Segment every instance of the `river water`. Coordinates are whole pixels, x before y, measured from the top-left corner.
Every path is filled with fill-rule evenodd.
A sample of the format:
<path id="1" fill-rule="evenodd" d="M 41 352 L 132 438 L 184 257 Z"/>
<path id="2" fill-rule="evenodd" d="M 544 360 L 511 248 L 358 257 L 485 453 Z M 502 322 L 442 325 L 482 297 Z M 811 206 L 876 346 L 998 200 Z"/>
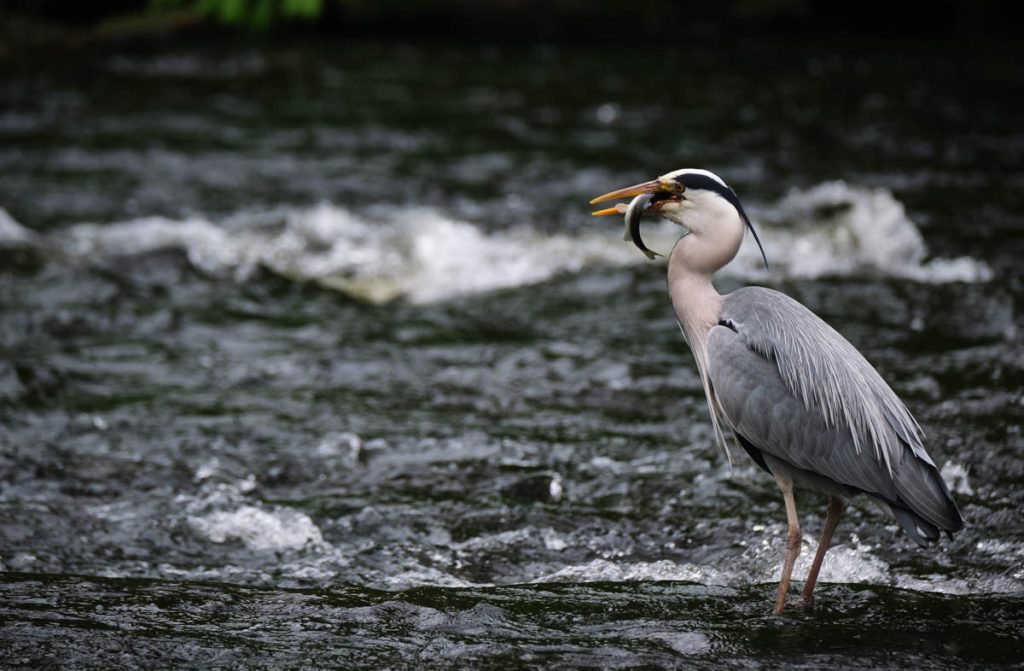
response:
<path id="1" fill-rule="evenodd" d="M 2 76 L 0 87 L 0 666 L 83 668 L 195 667 L 494 668 L 973 668 L 1020 665 L 1024 652 L 1024 349 L 1021 345 L 1024 241 L 1024 88 L 1018 47 L 929 42 L 667 48 L 441 47 L 370 44 L 228 49 L 160 46 L 141 52 L 96 51 Z M 785 536 L 784 509 L 775 484 L 740 453 L 732 466 L 714 444 L 701 387 L 665 296 L 664 268 L 622 241 L 621 221 L 590 218 L 590 197 L 681 167 L 713 168 L 734 186 L 760 230 L 772 268 L 766 273 L 751 239 L 719 281 L 724 291 L 752 282 L 777 287 L 804 302 L 857 345 L 908 402 L 966 517 L 967 529 L 931 550 L 918 550 L 886 516 L 867 503 L 848 509 L 823 570 L 816 608 L 769 615 Z M 806 573 L 824 514 L 824 500 L 803 495 L 804 549 L 794 576 Z M 676 232 L 652 221 L 643 231 L 650 247 L 667 252 Z"/>

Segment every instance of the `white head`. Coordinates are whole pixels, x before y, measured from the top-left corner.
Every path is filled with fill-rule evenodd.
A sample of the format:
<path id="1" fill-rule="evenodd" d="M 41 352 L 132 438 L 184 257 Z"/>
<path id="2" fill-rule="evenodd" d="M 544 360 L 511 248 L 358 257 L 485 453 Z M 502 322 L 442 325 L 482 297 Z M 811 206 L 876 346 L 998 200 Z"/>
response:
<path id="1" fill-rule="evenodd" d="M 684 238 L 692 238 L 686 242 L 687 264 L 694 269 L 708 269 L 711 273 L 729 262 L 738 251 L 745 228 L 750 230 L 764 256 L 760 241 L 735 192 L 717 174 L 701 169 L 680 169 L 661 176 L 654 180 L 614 191 L 594 199 L 591 204 L 617 198 L 650 194 L 649 210 L 685 228 Z M 610 208 L 593 214 L 609 214 L 619 212 L 619 208 Z"/>

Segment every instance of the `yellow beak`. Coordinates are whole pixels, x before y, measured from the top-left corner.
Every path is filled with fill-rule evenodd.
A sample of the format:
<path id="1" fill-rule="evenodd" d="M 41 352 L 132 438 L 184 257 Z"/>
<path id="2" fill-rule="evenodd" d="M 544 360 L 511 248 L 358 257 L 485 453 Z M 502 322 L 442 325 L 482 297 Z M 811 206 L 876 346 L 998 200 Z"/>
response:
<path id="1" fill-rule="evenodd" d="M 634 197 L 642 194 L 653 193 L 659 191 L 673 191 L 678 189 L 679 185 L 671 180 L 662 181 L 661 178 L 619 189 L 605 194 L 591 200 L 589 204 L 595 204 L 613 199 Z M 593 212 L 593 216 L 599 216 L 624 213 L 626 208 L 625 204 L 618 204 L 617 206 Z"/>

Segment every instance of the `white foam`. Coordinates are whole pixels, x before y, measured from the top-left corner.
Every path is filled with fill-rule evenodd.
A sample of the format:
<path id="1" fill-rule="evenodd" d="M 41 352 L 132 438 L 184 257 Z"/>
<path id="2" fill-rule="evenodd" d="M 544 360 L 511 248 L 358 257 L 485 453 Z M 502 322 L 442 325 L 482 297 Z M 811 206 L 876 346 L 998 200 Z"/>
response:
<path id="1" fill-rule="evenodd" d="M 61 236 L 68 252 L 75 256 L 93 259 L 138 254 L 164 248 L 183 249 L 196 270 L 212 275 L 232 274 L 239 279 L 248 278 L 259 259 L 259 237 L 234 234 L 230 231 L 205 219 L 196 217 L 183 220 L 174 220 L 162 217 L 148 217 L 126 222 L 107 224 L 84 224 L 72 227 Z"/>
<path id="2" fill-rule="evenodd" d="M 996 575 L 980 576 L 974 576 L 969 579 L 951 578 L 939 575 L 932 575 L 921 578 L 912 576 L 901 575 L 895 576 L 893 583 L 897 588 L 922 592 L 929 592 L 958 595 L 1001 594 L 1020 593 L 1024 584 L 1020 570 L 1017 574 L 1005 576 Z"/>
<path id="3" fill-rule="evenodd" d="M 967 468 L 962 464 L 947 461 L 942 467 L 941 472 L 941 476 L 951 491 L 960 494 L 964 494 L 969 496 L 974 494 L 974 490 L 969 481 Z"/>
<path id="4" fill-rule="evenodd" d="M 679 581 L 722 586 L 735 583 L 733 577 L 711 566 L 682 563 L 665 560 L 650 562 L 614 562 L 603 559 L 595 559 L 585 564 L 566 566 L 554 572 L 537 577 L 531 581 L 536 583 L 561 582 L 613 582 L 636 581 Z"/>
<path id="5" fill-rule="evenodd" d="M 0 244 L 9 243 L 29 243 L 33 241 L 35 237 L 34 233 L 17 222 L 4 208 L 0 207 Z"/>
<path id="6" fill-rule="evenodd" d="M 777 581 L 781 567 L 780 563 L 781 553 L 777 547 L 766 542 L 764 550 L 770 550 L 771 559 L 763 552 L 744 553 L 717 565 L 696 564 L 663 560 L 648 562 L 614 562 L 603 559 L 595 559 L 585 564 L 566 566 L 554 572 L 537 577 L 532 582 L 579 582 L 676 581 L 691 582 L 711 586 L 736 586 Z M 822 582 L 890 584 L 892 580 L 885 563 L 865 552 L 843 546 L 833 547 L 821 571 L 820 578 Z M 816 549 L 806 542 L 794 568 L 794 576 L 806 575 Z"/>
<path id="7" fill-rule="evenodd" d="M 851 186 L 841 180 L 823 183 L 806 190 L 792 190 L 776 204 L 761 208 L 750 208 L 754 219 L 765 232 L 761 235 L 772 268 L 792 277 L 839 276 L 870 272 L 928 282 L 975 282 L 991 280 L 991 270 L 983 263 L 967 257 L 928 260 L 928 251 L 919 229 L 907 215 L 904 205 L 888 189 Z M 734 264 L 735 270 L 745 275 L 758 275 L 763 266 L 755 244 L 749 239 Z"/>
<path id="8" fill-rule="evenodd" d="M 334 205 L 322 204 L 309 209 L 237 215 L 219 224 L 197 216 L 182 221 L 153 217 L 106 225 L 82 224 L 68 229 L 61 240 L 71 254 L 91 258 L 137 253 L 160 248 L 184 248 L 191 263 L 200 271 L 216 276 L 230 275 L 245 280 L 260 264 L 295 280 L 314 281 L 373 302 L 384 302 L 401 297 L 420 303 L 441 300 L 459 295 L 540 282 L 560 272 L 575 272 L 598 263 L 625 264 L 635 259 L 626 246 L 615 244 L 599 232 L 581 236 L 542 234 L 528 227 L 490 234 L 471 224 L 446 217 L 433 209 L 411 208 L 397 211 L 384 220 L 360 216 Z"/>
<path id="9" fill-rule="evenodd" d="M 667 644 L 678 653 L 684 655 L 693 655 L 705 653 L 712 649 L 712 643 L 708 636 L 700 632 L 682 632 L 668 631 L 666 632 L 657 632 L 643 635 L 645 638 L 659 640 Z"/>
<path id="10" fill-rule="evenodd" d="M 711 564 L 697 564 L 667 560 L 626 562 L 595 559 L 583 564 L 568 565 L 530 580 L 534 583 L 660 581 L 681 581 L 719 587 L 738 587 L 754 584 L 771 584 L 778 581 L 781 570 L 783 525 L 773 525 L 769 533 L 750 545 L 742 552 Z M 896 572 L 868 546 L 853 537 L 849 542 L 833 545 L 820 571 L 819 583 L 857 584 L 878 585 L 918 591 L 952 594 L 1001 593 L 1020 591 L 1024 574 L 1011 576 L 978 576 L 963 578 L 940 575 L 909 575 Z M 809 571 L 817 545 L 818 538 L 804 535 L 800 554 L 793 568 L 794 580 L 802 581 Z M 979 551 L 997 555 L 1000 559 L 1013 558 L 1018 562 L 1022 554 L 1019 543 L 979 543 Z"/>
<path id="11" fill-rule="evenodd" d="M 393 575 L 386 575 L 379 578 L 379 588 L 391 590 L 403 590 L 425 585 L 445 587 L 483 587 L 492 586 L 488 583 L 476 583 L 463 580 L 441 570 L 431 567 L 420 566 L 414 569 L 406 570 Z"/>
<path id="12" fill-rule="evenodd" d="M 852 546 L 843 544 L 831 547 L 820 571 L 819 580 L 824 583 L 863 583 L 885 585 L 892 585 L 893 577 L 889 565 L 881 559 L 873 555 L 869 547 L 857 544 Z M 802 580 L 809 572 L 817 547 L 818 538 L 814 538 L 809 542 L 803 542 L 801 552 L 794 566 L 793 575 Z M 776 581 L 781 573 L 781 552 L 778 545 L 773 545 L 770 552 L 779 559 L 766 576 L 762 576 L 764 582 Z"/>
<path id="13" fill-rule="evenodd" d="M 222 543 L 233 540 L 241 541 L 248 549 L 256 551 L 300 549 L 308 545 L 319 546 L 324 543 L 320 530 L 306 514 L 285 508 L 270 511 L 250 505 L 244 505 L 230 511 L 215 511 L 204 515 L 188 517 L 188 523 L 193 530 L 215 543 Z"/>
<path id="14" fill-rule="evenodd" d="M 644 256 L 618 236 L 621 227 L 594 227 L 593 232 L 548 234 L 526 225 L 494 233 L 429 208 L 400 208 L 379 216 L 360 215 L 327 202 L 312 208 L 240 213 L 218 222 L 197 216 L 181 220 L 153 217 L 112 224 L 81 224 L 62 232 L 55 240 L 73 255 L 91 258 L 139 253 L 163 247 L 184 249 L 191 263 L 203 273 L 246 280 L 260 265 L 295 280 L 316 282 L 378 304 L 399 298 L 422 304 L 462 295 L 541 282 L 563 272 L 576 272 L 591 266 L 645 264 Z M 990 280 L 992 271 L 983 263 L 967 257 L 929 260 L 923 238 L 899 201 L 889 191 L 829 182 L 804 191 L 793 191 L 777 203 L 752 210 L 775 276 L 808 277 L 872 273 L 930 282 Z M 748 236 L 738 257 L 725 271 L 751 280 L 766 276 L 756 246 Z M 667 253 L 678 237 L 680 229 L 667 222 L 645 224 L 644 236 L 652 248 Z"/>

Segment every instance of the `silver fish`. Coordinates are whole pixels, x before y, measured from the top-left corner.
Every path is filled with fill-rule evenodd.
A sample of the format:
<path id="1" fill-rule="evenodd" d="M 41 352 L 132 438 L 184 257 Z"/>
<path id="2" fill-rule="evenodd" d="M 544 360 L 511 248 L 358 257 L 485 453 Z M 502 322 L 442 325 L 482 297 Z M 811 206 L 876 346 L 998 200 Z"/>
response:
<path id="1" fill-rule="evenodd" d="M 664 256 L 646 247 L 640 235 L 640 221 L 642 216 L 651 205 L 655 198 L 655 194 L 641 194 L 634 198 L 629 204 L 625 211 L 625 229 L 624 240 L 630 241 L 651 260 L 658 256 Z"/>

